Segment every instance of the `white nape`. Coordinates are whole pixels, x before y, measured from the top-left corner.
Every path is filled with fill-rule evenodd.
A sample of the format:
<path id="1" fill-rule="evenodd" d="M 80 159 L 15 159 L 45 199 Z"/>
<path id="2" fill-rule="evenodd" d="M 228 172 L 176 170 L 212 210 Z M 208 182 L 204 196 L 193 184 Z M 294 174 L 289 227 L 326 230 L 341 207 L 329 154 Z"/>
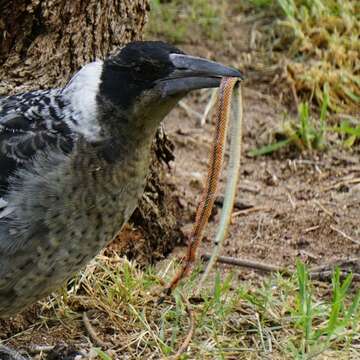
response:
<path id="1" fill-rule="evenodd" d="M 100 126 L 97 120 L 97 110 L 96 97 L 99 90 L 103 65 L 103 61 L 97 61 L 86 65 L 81 70 L 77 72 L 63 90 L 62 94 L 69 97 L 71 106 L 68 110 L 73 112 L 70 114 L 66 114 L 65 120 L 70 128 L 76 132 L 84 136 L 88 141 L 96 140 L 99 138 Z M 77 123 L 75 123 L 69 120 L 72 116 Z"/>

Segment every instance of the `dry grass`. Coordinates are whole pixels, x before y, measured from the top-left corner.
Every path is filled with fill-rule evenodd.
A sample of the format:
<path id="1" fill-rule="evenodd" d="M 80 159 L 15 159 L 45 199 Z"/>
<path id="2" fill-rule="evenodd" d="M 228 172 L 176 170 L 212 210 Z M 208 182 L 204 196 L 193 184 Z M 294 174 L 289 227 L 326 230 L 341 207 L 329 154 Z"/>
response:
<path id="1" fill-rule="evenodd" d="M 196 298 L 191 297 L 199 279 L 198 271 L 170 298 L 161 305 L 157 303 L 164 279 L 169 279 L 177 268 L 173 262 L 161 264 L 161 269 L 148 268 L 144 273 L 133 264 L 112 253 L 100 256 L 61 293 L 42 303 L 41 320 L 35 325 L 39 334 L 48 334 L 30 340 L 44 346 L 44 338 L 50 343 L 58 343 L 67 333 L 67 343 L 87 353 L 97 354 L 99 359 L 165 359 L 176 353 L 188 333 L 190 322 L 183 296 L 190 299 L 191 307 L 196 319 L 196 330 L 187 352 L 181 359 L 308 359 L 312 358 L 323 359 L 354 359 L 360 356 L 358 347 L 360 324 L 359 295 L 354 294 L 351 285 L 351 277 L 341 282 L 337 273 L 333 275 L 331 291 L 327 284 L 310 281 L 305 267 L 300 263 L 290 279 L 276 274 L 269 278 L 241 283 L 236 278 L 235 273 L 223 272 L 214 274 L 213 278 Z M 91 323 L 101 341 L 109 344 L 105 349 L 89 342 L 81 320 L 83 311 L 87 311 Z M 17 335 L 17 344 L 29 342 L 32 330 Z"/>
<path id="2" fill-rule="evenodd" d="M 289 81 L 298 95 L 316 103 L 320 106 L 323 102 L 323 88 L 328 83 L 330 100 L 329 105 L 330 109 L 337 112 L 345 112 L 359 115 L 360 101 L 360 3 L 356 0 L 316 0 L 312 1 L 302 0 L 275 0 L 266 2 L 276 9 L 280 9 L 283 17 L 274 21 L 267 29 L 272 38 L 267 37 L 266 42 L 277 55 L 281 52 L 281 56 L 274 56 L 276 61 L 286 56 L 285 62 Z"/>

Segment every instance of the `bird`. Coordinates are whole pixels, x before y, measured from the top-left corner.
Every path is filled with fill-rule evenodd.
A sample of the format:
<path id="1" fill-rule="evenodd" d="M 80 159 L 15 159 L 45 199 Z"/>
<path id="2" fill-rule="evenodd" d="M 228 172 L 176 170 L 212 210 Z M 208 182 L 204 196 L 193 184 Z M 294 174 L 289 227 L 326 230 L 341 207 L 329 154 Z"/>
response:
<path id="1" fill-rule="evenodd" d="M 176 47 L 161 41 L 136 41 L 126 45 L 104 60 L 97 60 L 82 67 L 64 87 L 23 93 L 0 98 L 0 318 L 11 317 L 58 288 L 92 259 L 109 243 L 129 219 L 136 207 L 143 192 L 150 163 L 150 148 L 156 132 L 165 116 L 174 108 L 178 101 L 192 90 L 218 87 L 222 77 L 244 77 L 239 70 L 204 58 L 188 55 Z M 4 353 L 9 357 L 9 349 L 5 348 Z"/>

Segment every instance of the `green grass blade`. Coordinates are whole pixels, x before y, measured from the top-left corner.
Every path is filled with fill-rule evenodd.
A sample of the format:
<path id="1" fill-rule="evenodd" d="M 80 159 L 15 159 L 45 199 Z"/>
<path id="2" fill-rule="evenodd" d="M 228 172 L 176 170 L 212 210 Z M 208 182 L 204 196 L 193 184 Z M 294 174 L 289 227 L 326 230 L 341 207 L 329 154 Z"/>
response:
<path id="1" fill-rule="evenodd" d="M 272 153 L 284 147 L 290 143 L 291 142 L 290 139 L 286 139 L 262 147 L 258 149 L 253 149 L 248 152 L 248 155 L 253 157 L 271 154 Z"/>

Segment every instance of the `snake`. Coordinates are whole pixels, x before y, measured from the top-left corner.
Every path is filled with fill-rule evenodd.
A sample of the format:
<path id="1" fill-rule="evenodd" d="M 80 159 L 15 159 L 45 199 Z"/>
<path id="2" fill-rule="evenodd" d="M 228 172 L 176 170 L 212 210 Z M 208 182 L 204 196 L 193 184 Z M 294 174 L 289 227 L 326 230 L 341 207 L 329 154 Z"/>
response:
<path id="1" fill-rule="evenodd" d="M 238 78 L 230 78 L 224 77 L 221 82 L 215 112 L 216 123 L 212 145 L 209 155 L 208 168 L 204 189 L 201 196 L 201 200 L 197 209 L 195 220 L 189 239 L 186 255 L 182 266 L 169 283 L 165 287 L 164 292 L 167 296 L 176 288 L 180 281 L 188 275 L 192 269 L 196 259 L 197 251 L 201 243 L 203 236 L 204 230 L 207 224 L 213 208 L 223 163 L 233 95 L 235 87 L 237 86 L 237 96 L 238 100 L 234 108 L 235 120 L 232 128 L 231 137 L 229 168 L 229 175 L 227 181 L 221 218 L 216 237 L 214 251 L 207 268 L 200 282 L 202 284 L 214 264 L 219 253 L 224 238 L 225 238 L 230 221 L 235 196 L 239 173 L 241 146 L 242 101 L 240 81 Z"/>

